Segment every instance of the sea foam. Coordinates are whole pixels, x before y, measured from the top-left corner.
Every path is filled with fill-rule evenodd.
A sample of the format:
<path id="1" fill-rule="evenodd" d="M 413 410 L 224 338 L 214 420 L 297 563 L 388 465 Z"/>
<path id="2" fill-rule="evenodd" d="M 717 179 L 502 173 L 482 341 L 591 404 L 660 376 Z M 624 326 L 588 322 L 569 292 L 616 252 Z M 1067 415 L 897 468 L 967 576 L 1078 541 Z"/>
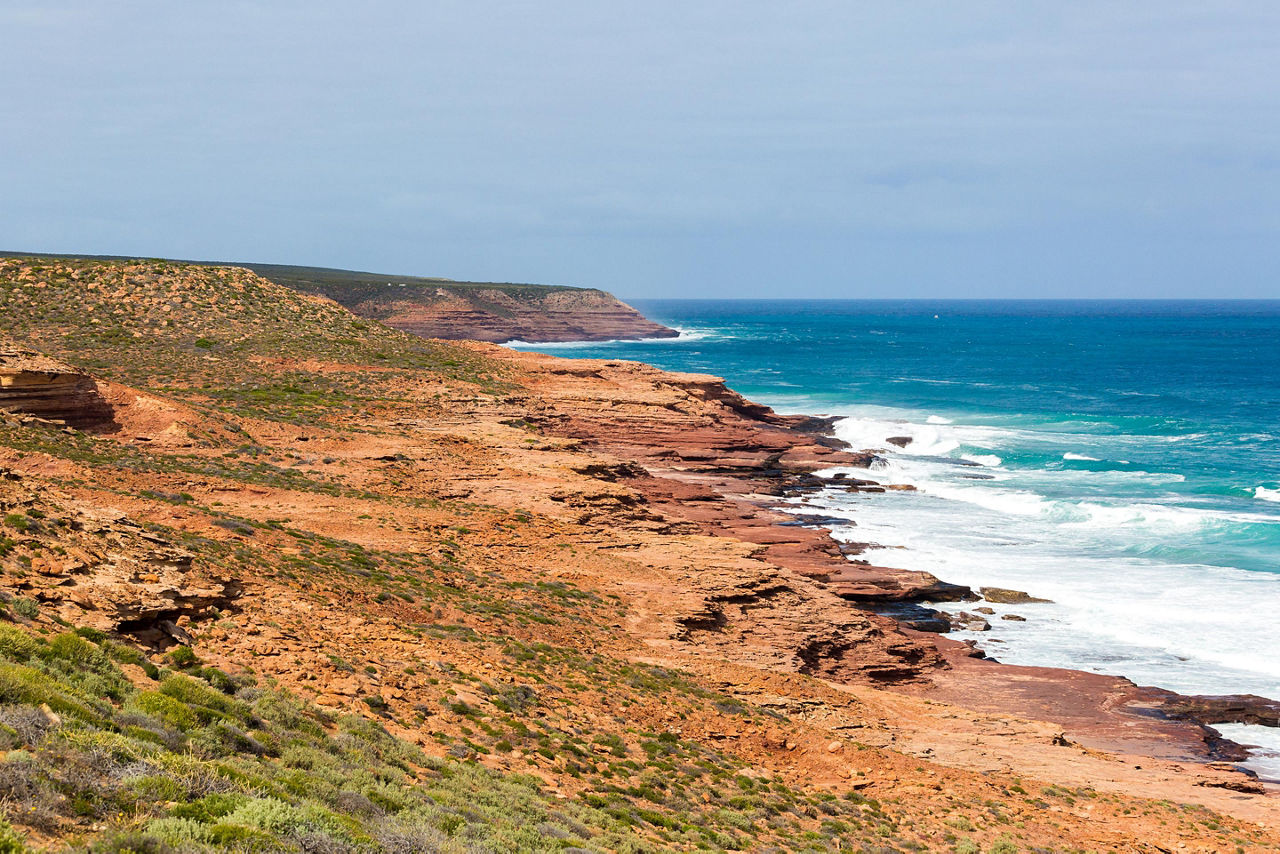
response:
<path id="1" fill-rule="evenodd" d="M 1012 587 L 1055 600 L 1053 605 L 997 606 L 997 614 L 1016 613 L 1028 622 L 993 620 L 993 631 L 971 635 L 995 657 L 1012 663 L 1076 667 L 1127 676 L 1141 682 L 1196 693 L 1252 692 L 1280 698 L 1280 661 L 1271 652 L 1278 641 L 1270 614 L 1280 580 L 1275 575 L 1172 559 L 1168 555 L 1196 554 L 1205 538 L 1237 537 L 1244 526 L 1280 525 L 1280 518 L 1205 502 L 1189 504 L 1187 495 L 1162 492 L 1186 482 L 1183 473 L 1124 469 L 1064 468 L 1061 461 L 1099 462 L 1128 456 L 1165 437 L 1099 434 L 1107 425 L 1060 423 L 1047 428 L 969 423 L 958 417 L 941 424 L 927 413 L 869 407 L 835 423 L 836 434 L 856 448 L 875 448 L 879 459 L 868 469 L 849 469 L 853 476 L 916 486 L 916 491 L 871 496 L 834 490 L 806 500 L 822 511 L 854 516 L 858 527 L 840 530 L 838 536 L 885 546 L 865 554 L 872 562 L 923 570 L 960 584 Z M 1280 490 L 1262 486 L 1257 498 L 1280 501 Z M 1094 455 L 1062 450 L 1063 445 L 1100 449 Z M 912 438 L 904 449 L 884 440 L 898 435 Z M 944 610 L 971 606 L 942 604 Z"/>
<path id="2" fill-rule="evenodd" d="M 1276 489 L 1268 488 L 1263 486 L 1259 486 L 1254 488 L 1254 497 L 1257 499 L 1270 502 L 1280 502 L 1280 488 Z"/>

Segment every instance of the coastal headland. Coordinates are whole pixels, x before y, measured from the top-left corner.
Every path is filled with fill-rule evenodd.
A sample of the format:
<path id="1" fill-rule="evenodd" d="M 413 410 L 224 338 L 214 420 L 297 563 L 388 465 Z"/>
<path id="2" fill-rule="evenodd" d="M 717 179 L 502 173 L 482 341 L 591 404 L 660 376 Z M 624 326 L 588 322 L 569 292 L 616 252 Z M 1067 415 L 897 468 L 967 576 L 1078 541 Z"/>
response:
<path id="1" fill-rule="evenodd" d="M 820 518 L 789 513 L 783 499 L 826 484 L 814 471 L 869 466 L 873 456 L 828 437 L 823 420 L 785 416 L 744 399 L 712 376 L 670 373 L 634 362 L 563 359 L 480 343 L 428 340 L 241 268 L 147 260 L 0 259 L 0 500 L 3 504 L 0 646 L 0 783 L 8 834 L 33 846 L 153 844 L 152 850 L 220 850 L 244 842 L 269 850 L 468 850 L 1271 851 L 1280 848 L 1280 800 L 1230 762 L 1239 756 L 1204 724 L 1275 714 L 1265 700 L 1182 698 L 1112 677 L 986 662 L 969 647 L 880 613 L 909 603 L 970 595 L 929 574 L 867 565 L 829 538 Z"/>

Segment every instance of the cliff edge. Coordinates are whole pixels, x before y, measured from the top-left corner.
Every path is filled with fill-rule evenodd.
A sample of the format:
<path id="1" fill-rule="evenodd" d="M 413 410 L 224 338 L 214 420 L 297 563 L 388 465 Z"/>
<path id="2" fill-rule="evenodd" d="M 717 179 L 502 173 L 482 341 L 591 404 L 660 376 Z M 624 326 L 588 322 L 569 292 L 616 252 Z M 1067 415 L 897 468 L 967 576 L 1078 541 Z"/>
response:
<path id="1" fill-rule="evenodd" d="M 294 266 L 245 264 L 245 267 L 274 282 L 299 291 L 326 296 L 357 314 L 425 338 L 503 343 L 515 340 L 538 342 L 625 340 L 678 337 L 679 332 L 652 321 L 635 309 L 603 290 L 562 286 L 468 282 Z"/>
<path id="2" fill-rule="evenodd" d="M 303 293 L 327 297 L 353 313 L 424 338 L 505 343 L 516 340 L 537 343 L 675 338 L 680 332 L 648 319 L 640 312 L 604 290 L 555 285 L 455 281 L 447 278 L 405 276 L 328 268 L 240 262 L 169 261 L 173 264 L 244 268 L 276 284 Z M 125 256 L 89 255 L 0 251 L 0 258 L 122 263 L 139 261 Z"/>

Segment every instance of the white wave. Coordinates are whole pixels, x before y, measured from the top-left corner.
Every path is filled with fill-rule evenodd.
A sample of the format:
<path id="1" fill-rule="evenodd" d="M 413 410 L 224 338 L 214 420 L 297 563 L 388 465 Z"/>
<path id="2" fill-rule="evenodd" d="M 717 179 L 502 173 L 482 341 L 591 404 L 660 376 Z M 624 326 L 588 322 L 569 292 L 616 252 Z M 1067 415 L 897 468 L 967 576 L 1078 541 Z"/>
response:
<path id="1" fill-rule="evenodd" d="M 959 449 L 962 442 L 956 430 L 948 425 L 936 424 L 922 424 L 903 421 L 853 417 L 847 417 L 837 422 L 834 429 L 836 436 L 856 449 L 880 449 L 913 456 L 947 456 Z M 899 448 L 886 440 L 897 437 L 905 437 L 911 440 L 903 447 Z"/>
<path id="2" fill-rule="evenodd" d="M 1150 472 L 1139 470 L 1109 470 L 1055 469 L 1031 469 L 1018 473 L 1025 479 L 1044 480 L 1052 482 L 1067 481 L 1078 481 L 1085 484 L 1095 484 L 1115 481 L 1120 483 L 1138 481 L 1151 485 L 1183 483 L 1187 480 L 1185 475 L 1174 473 Z"/>
<path id="3" fill-rule="evenodd" d="M 1184 441 L 1197 440 L 1205 437 L 1205 433 L 1193 433 L 1189 434 L 1156 437 L 1161 440 L 1170 443 L 1175 443 Z"/>
<path id="4" fill-rule="evenodd" d="M 736 336 L 726 335 L 714 329 L 674 326 L 670 326 L 679 333 L 678 337 L 657 337 L 632 339 L 584 340 L 575 341 L 533 342 L 516 339 L 501 343 L 502 345 L 514 349 L 538 348 L 543 349 L 577 349 L 597 347 L 619 344 L 678 344 L 715 338 L 720 339 L 730 339 Z"/>
<path id="5" fill-rule="evenodd" d="M 962 454 L 961 459 L 971 462 L 977 463 L 982 466 L 991 467 L 999 466 L 1002 462 L 1002 458 L 993 454 Z"/>
<path id="6" fill-rule="evenodd" d="M 1066 666 L 1127 676 L 1140 682 L 1195 693 L 1251 693 L 1280 697 L 1280 659 L 1272 653 L 1280 639 L 1271 616 L 1280 595 L 1280 576 L 1213 566 L 1172 564 L 1114 553 L 1114 527 L 1067 537 L 1054 513 L 1067 505 L 1012 490 L 971 487 L 950 491 L 942 487 L 937 497 L 963 500 L 965 504 L 925 500 L 912 493 L 866 498 L 836 492 L 817 500 L 829 508 L 852 507 L 858 528 L 847 529 L 842 538 L 885 546 L 862 555 L 873 563 L 927 571 L 954 583 L 1008 587 L 1052 599 L 1054 604 L 999 606 L 990 632 L 968 635 L 983 645 L 995 638 L 1005 643 L 986 646 L 989 653 L 1009 663 L 1045 666 Z M 1103 520 L 1111 524 L 1138 524 L 1133 513 Z M 998 620 L 1005 612 L 1028 618 L 1026 623 Z M 972 609 L 969 604 L 934 606 Z M 1162 539 L 1158 519 L 1153 539 Z M 1081 518 L 1099 511 L 1085 507 Z"/>
<path id="7" fill-rule="evenodd" d="M 926 420 L 926 424 L 937 425 L 953 424 L 953 420 L 937 415 L 929 415 Z"/>
<path id="8" fill-rule="evenodd" d="M 1030 516 L 1043 514 L 1050 505 L 1043 497 L 1032 492 L 985 488 L 986 487 L 964 487 L 941 483 L 922 482 L 914 484 L 920 492 L 941 498 L 968 503 L 1009 516 Z"/>
<path id="9" fill-rule="evenodd" d="M 954 583 L 1008 587 L 1052 599 L 1054 604 L 997 606 L 991 632 L 967 634 L 995 657 L 1013 664 L 1071 667 L 1126 676 L 1139 682 L 1191 693 L 1250 693 L 1280 697 L 1280 632 L 1271 616 L 1280 604 L 1280 575 L 1210 565 L 1172 563 L 1165 555 L 1187 554 L 1181 545 L 1227 534 L 1238 524 L 1275 523 L 1275 516 L 1210 506 L 1186 506 L 1157 485 L 1185 482 L 1184 474 L 1052 464 L 1039 470 L 1003 462 L 1028 451 L 1042 459 L 1093 462 L 1130 458 L 1158 443 L 1196 441 L 1202 434 L 1167 436 L 1116 434 L 1108 424 L 1066 420 L 1031 428 L 957 424 L 918 410 L 860 406 L 836 424 L 837 435 L 855 447 L 876 450 L 881 458 L 871 469 L 848 469 L 849 476 L 915 486 L 917 491 L 870 496 L 834 489 L 802 500 L 825 511 L 851 511 L 858 526 L 837 530 L 836 539 L 882 544 L 863 555 L 873 563 L 927 571 Z M 1280 503 L 1280 483 L 1250 488 L 1258 500 Z M 884 441 L 901 435 L 912 439 L 903 449 Z M 1027 622 L 999 620 L 1005 613 L 1025 617 Z M 936 605 L 943 610 L 973 607 L 961 603 Z M 961 466 L 955 456 L 983 467 Z"/>
<path id="10" fill-rule="evenodd" d="M 645 342 L 662 343 L 671 343 L 701 340 L 712 338 L 723 339 L 732 339 L 737 337 L 712 328 L 704 328 L 669 325 L 680 334 L 678 338 L 655 338 L 641 339 Z"/>
<path id="11" fill-rule="evenodd" d="M 1094 503 L 1057 501 L 1052 503 L 1051 516 L 1065 526 L 1093 528 L 1143 527 L 1167 530 L 1173 529 L 1190 530 L 1203 527 L 1214 522 L 1236 520 L 1232 515 L 1192 508 L 1136 503 L 1114 506 Z"/>
<path id="12" fill-rule="evenodd" d="M 1280 730 L 1266 726 L 1242 724 L 1215 724 L 1214 728 L 1225 737 L 1249 748 L 1249 756 L 1243 765 L 1257 773 L 1262 780 L 1273 783 L 1280 783 Z"/>
<path id="13" fill-rule="evenodd" d="M 872 563 L 927 571 L 954 583 L 1010 587 L 1052 599 L 1054 604 L 997 606 L 991 632 L 958 635 L 976 640 L 993 656 L 1013 664 L 1072 667 L 1127 676 L 1140 682 L 1192 693 L 1251 693 L 1280 697 L 1280 659 L 1273 654 L 1280 636 L 1270 616 L 1280 600 L 1280 575 L 1204 565 L 1174 564 L 1116 551 L 1125 543 L 1163 543 L 1196 527 L 1229 523 L 1244 515 L 1151 503 L 1109 506 L 1100 502 L 1063 501 L 989 480 L 955 481 L 972 471 L 941 459 L 893 454 L 869 473 L 881 483 L 913 482 L 920 491 L 869 497 L 835 490 L 800 500 L 831 514 L 853 513 L 858 527 L 839 530 L 836 539 L 882 544 L 864 555 Z M 981 469 L 1019 483 L 1021 473 Z M 1005 612 L 1028 618 L 1026 623 L 999 620 Z M 868 471 L 849 469 L 854 477 L 868 477 Z M 972 606 L 942 603 L 942 610 Z"/>

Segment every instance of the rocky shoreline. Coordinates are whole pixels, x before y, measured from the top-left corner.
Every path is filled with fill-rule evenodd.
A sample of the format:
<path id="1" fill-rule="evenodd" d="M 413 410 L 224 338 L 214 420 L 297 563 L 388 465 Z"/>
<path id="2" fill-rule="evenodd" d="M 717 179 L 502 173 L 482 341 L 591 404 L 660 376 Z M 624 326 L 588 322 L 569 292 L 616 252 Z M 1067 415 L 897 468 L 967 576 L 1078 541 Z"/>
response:
<path id="1" fill-rule="evenodd" d="M 1126 678 L 1051 668 L 1032 668 L 1002 664 L 966 643 L 947 638 L 944 633 L 984 615 L 969 614 L 959 621 L 927 606 L 940 601 L 1040 602 L 1026 592 L 951 584 L 928 573 L 873 565 L 856 558 L 869 544 L 842 544 L 831 538 L 831 526 L 848 520 L 826 518 L 777 501 L 833 487 L 862 492 L 884 491 L 884 487 L 842 473 L 826 479 L 813 472 L 837 466 L 866 469 L 875 461 L 875 454 L 848 447 L 831 433 L 831 419 L 782 415 L 741 398 L 716 378 L 668 375 L 701 398 L 727 410 L 701 429 L 682 423 L 649 423 L 635 413 L 569 417 L 548 417 L 543 427 L 629 461 L 628 465 L 598 475 L 638 490 L 651 510 L 692 523 L 703 534 L 731 537 L 758 547 L 754 556 L 827 588 L 896 641 L 882 648 L 902 663 L 896 667 L 863 667 L 861 675 L 896 689 L 959 703 L 979 697 L 983 709 L 1074 722 L 1079 743 L 1095 749 L 1140 748 L 1240 772 L 1241 778 L 1215 783 L 1234 790 L 1260 792 L 1265 788 L 1247 768 L 1222 765 L 1245 760 L 1248 751 L 1211 729 L 1214 723 L 1254 723 L 1276 726 L 1279 703 L 1255 696 L 1186 696 L 1159 688 L 1138 686 Z M 630 370 L 628 363 L 573 362 L 554 369 L 559 376 L 601 379 L 606 368 Z M 690 631 L 714 631 L 723 618 L 720 609 L 687 618 Z M 823 664 L 814 664 L 801 672 L 822 673 Z M 1155 741 L 1166 742 L 1163 750 L 1150 750 Z"/>

